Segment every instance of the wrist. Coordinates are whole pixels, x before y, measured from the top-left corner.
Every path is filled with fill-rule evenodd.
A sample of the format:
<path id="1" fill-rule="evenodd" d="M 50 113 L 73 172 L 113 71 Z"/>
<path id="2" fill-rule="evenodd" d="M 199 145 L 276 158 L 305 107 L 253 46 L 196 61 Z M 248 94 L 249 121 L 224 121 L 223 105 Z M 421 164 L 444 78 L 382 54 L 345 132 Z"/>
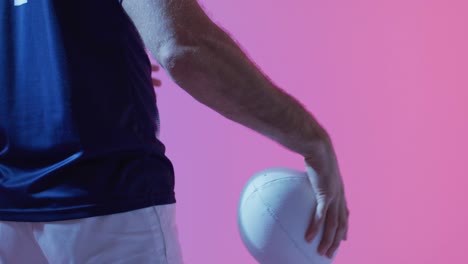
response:
<path id="1" fill-rule="evenodd" d="M 316 171 L 321 173 L 326 172 L 333 168 L 335 165 L 336 158 L 334 150 L 332 144 L 330 137 L 324 137 L 324 138 L 316 142 L 309 147 L 307 151 L 303 156 L 306 163 L 313 167 Z"/>
<path id="2" fill-rule="evenodd" d="M 329 151 L 332 146 L 331 139 L 328 134 L 324 129 L 320 129 L 316 134 L 314 139 L 309 141 L 309 143 L 304 145 L 304 148 L 301 154 L 304 158 L 314 157 L 318 155 L 324 155 L 324 154 L 329 152 Z"/>

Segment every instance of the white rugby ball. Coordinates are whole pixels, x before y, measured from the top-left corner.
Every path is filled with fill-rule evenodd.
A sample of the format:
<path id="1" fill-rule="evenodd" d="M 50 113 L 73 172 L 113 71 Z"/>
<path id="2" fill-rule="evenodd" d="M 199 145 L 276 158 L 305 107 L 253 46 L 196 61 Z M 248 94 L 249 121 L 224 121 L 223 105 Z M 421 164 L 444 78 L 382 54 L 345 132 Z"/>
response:
<path id="1" fill-rule="evenodd" d="M 243 242 L 250 254 L 261 264 L 330 264 L 334 259 L 338 250 L 334 254 L 331 260 L 326 255 L 320 256 L 317 251 L 323 234 L 323 224 L 320 228 L 319 232 L 313 241 L 309 243 L 304 238 L 316 205 L 316 199 L 308 176 L 306 172 L 284 167 L 272 167 L 258 172 L 251 177 L 242 191 L 238 209 L 238 228 Z M 311 168 L 311 173 L 317 173 Z"/>

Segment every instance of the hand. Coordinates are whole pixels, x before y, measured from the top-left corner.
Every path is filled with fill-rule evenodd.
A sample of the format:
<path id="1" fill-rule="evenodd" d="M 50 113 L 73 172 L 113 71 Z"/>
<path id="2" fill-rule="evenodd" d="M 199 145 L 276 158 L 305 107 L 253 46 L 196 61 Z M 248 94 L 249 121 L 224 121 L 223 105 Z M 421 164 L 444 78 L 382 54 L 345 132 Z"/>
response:
<path id="1" fill-rule="evenodd" d="M 339 246 L 342 240 L 347 240 L 349 211 L 347 207 L 344 191 L 344 187 L 337 160 L 330 140 L 329 142 L 324 144 L 312 154 L 305 157 L 305 163 L 307 172 L 314 192 L 316 196 L 317 206 L 314 210 L 313 216 L 306 233 L 306 240 L 310 242 L 315 238 L 321 225 L 324 223 L 324 230 L 322 239 L 318 249 L 320 255 L 326 254 L 330 259 Z M 317 173 L 313 172 L 312 167 Z"/>
<path id="2" fill-rule="evenodd" d="M 161 87 L 162 84 L 161 80 L 157 79 L 154 75 L 157 71 L 159 71 L 160 68 L 155 62 L 151 61 L 152 77 L 152 82 L 154 87 Z"/>
<path id="3" fill-rule="evenodd" d="M 161 80 L 157 79 L 154 75 L 159 71 L 160 67 L 156 62 L 149 50 L 145 48 L 148 58 L 150 61 L 151 62 L 152 78 L 153 87 L 161 87 L 162 85 L 162 84 Z"/>

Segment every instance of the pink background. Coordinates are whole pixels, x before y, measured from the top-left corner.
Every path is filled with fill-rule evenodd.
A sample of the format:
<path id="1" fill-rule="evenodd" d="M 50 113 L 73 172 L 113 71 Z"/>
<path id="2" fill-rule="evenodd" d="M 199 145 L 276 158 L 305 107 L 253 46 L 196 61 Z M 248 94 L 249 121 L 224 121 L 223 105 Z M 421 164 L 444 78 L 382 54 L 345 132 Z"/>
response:
<path id="1" fill-rule="evenodd" d="M 213 20 L 224 27 L 272 80 L 304 104 L 330 134 L 335 145 L 344 179 L 350 212 L 349 240 L 341 244 L 335 264 L 421 264 L 466 263 L 468 224 L 468 175 L 466 171 L 468 142 L 467 100 L 468 96 L 468 30 L 467 1 L 401 0 L 373 1 L 239 0 L 232 1 L 202 0 L 203 5 Z M 243 246 L 237 228 L 237 208 L 241 190 L 251 175 L 267 167 L 282 166 L 304 170 L 302 158 L 266 137 L 227 119 L 198 102 L 177 86 L 161 71 L 156 75 L 163 80 L 163 88 L 156 88 L 162 124 L 161 139 L 167 148 L 167 155 L 175 165 L 178 224 L 186 263 L 256 264 Z"/>

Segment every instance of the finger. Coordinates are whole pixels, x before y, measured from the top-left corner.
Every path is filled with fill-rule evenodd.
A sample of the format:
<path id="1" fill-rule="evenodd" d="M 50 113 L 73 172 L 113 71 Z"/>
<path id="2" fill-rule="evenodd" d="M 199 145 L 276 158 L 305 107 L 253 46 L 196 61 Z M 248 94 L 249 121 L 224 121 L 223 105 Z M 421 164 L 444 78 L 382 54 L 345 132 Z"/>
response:
<path id="1" fill-rule="evenodd" d="M 349 222 L 348 216 L 346 217 L 346 221 L 345 228 L 346 226 L 343 239 L 345 242 L 348 238 Z"/>
<path id="2" fill-rule="evenodd" d="M 152 72 L 155 72 L 159 70 L 160 69 L 158 65 L 154 64 L 152 64 L 151 67 Z"/>
<path id="3" fill-rule="evenodd" d="M 347 228 L 347 223 L 346 210 L 344 205 L 343 198 L 341 204 L 341 208 L 339 212 L 339 218 L 338 227 L 337 231 L 335 235 L 334 241 L 327 253 L 327 256 L 331 259 L 334 253 L 338 248 L 341 242 L 345 236 Z"/>
<path id="4" fill-rule="evenodd" d="M 349 220 L 350 212 L 346 204 L 346 200 L 344 196 L 344 193 L 343 195 L 343 207 L 345 211 L 346 229 L 344 236 L 344 237 L 343 241 L 344 240 L 346 241 L 348 237 L 349 224 Z"/>
<path id="5" fill-rule="evenodd" d="M 312 214 L 310 218 L 311 219 L 308 227 L 306 231 L 306 235 L 305 239 L 309 242 L 315 237 L 315 233 L 313 229 L 313 228 L 315 224 L 315 218 L 317 210 L 317 206 L 313 208 L 313 210 Z"/>
<path id="6" fill-rule="evenodd" d="M 321 198 L 320 195 L 318 199 L 317 197 L 317 206 L 316 208 L 310 224 L 306 233 L 306 238 L 309 242 L 313 240 L 317 234 L 325 219 L 329 205 L 329 203 L 327 199 L 322 196 Z"/>
<path id="7" fill-rule="evenodd" d="M 349 223 L 348 225 L 349 221 L 350 220 L 346 220 L 346 229 L 345 231 L 343 240 L 347 241 L 348 237 Z"/>
<path id="8" fill-rule="evenodd" d="M 155 78 L 152 78 L 152 82 L 154 86 L 160 87 L 162 84 L 163 83 L 159 80 Z"/>
<path id="9" fill-rule="evenodd" d="M 338 228 L 337 232 L 336 232 L 334 240 L 331 246 L 328 250 L 327 252 L 327 256 L 331 259 L 333 256 L 333 255 L 338 248 L 340 244 L 343 239 L 346 230 L 344 227 L 344 225 L 339 225 Z"/>
<path id="10" fill-rule="evenodd" d="M 336 205 L 332 205 L 328 211 L 326 217 L 323 236 L 320 245 L 318 249 L 318 251 L 320 255 L 324 255 L 328 250 L 330 248 L 334 241 L 338 226 L 338 208 Z"/>

